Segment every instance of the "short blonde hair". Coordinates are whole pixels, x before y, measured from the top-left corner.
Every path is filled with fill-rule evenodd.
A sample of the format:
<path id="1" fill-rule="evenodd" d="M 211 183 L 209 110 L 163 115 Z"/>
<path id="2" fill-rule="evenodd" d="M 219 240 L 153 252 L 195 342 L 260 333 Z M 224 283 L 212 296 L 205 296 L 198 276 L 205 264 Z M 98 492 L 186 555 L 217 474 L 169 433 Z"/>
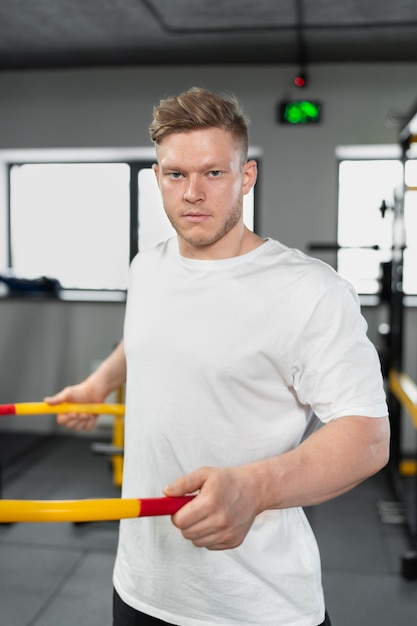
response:
<path id="1" fill-rule="evenodd" d="M 163 99 L 153 110 L 153 120 L 150 126 L 150 138 L 157 147 L 164 138 L 170 134 L 208 128 L 222 128 L 231 133 L 242 151 L 243 161 L 247 160 L 248 146 L 248 127 L 249 121 L 243 113 L 236 98 L 221 96 L 202 88 L 194 87 L 179 95 Z"/>

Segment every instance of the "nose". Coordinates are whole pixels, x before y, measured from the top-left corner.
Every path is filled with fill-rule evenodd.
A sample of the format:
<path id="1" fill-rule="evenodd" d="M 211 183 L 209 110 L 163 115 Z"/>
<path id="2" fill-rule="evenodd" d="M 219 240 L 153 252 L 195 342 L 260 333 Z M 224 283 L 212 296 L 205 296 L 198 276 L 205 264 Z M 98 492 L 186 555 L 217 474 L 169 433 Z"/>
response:
<path id="1" fill-rule="evenodd" d="M 203 187 L 202 183 L 199 178 L 200 177 L 195 176 L 191 176 L 187 179 L 184 194 L 184 200 L 191 203 L 195 203 L 203 199 L 204 195 Z"/>

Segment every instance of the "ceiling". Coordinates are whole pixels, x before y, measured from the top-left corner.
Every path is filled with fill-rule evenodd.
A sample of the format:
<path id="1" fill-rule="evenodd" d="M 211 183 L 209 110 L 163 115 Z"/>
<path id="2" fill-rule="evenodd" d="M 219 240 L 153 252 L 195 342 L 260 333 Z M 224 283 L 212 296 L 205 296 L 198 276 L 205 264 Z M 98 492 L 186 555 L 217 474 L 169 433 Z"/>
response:
<path id="1" fill-rule="evenodd" d="M 0 70 L 169 64 L 263 64 L 358 63 L 417 62 L 417 0 L 0 0 Z"/>

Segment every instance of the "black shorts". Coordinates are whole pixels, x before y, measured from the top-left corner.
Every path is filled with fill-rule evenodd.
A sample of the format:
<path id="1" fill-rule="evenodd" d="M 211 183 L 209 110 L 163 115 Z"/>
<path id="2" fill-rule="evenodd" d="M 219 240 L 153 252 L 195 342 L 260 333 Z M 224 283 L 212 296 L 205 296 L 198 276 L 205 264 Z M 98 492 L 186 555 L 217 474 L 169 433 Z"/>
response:
<path id="1" fill-rule="evenodd" d="M 119 596 L 116 591 L 114 591 L 113 600 L 113 626 L 155 626 L 160 625 L 169 626 L 173 626 L 168 623 L 140 612 L 127 605 Z M 325 620 L 320 626 L 332 626 L 326 611 Z"/>

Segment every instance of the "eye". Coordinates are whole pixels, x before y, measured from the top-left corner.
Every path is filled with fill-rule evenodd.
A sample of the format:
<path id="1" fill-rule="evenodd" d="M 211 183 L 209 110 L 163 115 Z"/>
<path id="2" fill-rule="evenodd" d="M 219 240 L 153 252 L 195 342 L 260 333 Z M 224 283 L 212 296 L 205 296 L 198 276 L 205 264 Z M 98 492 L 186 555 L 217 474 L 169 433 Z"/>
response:
<path id="1" fill-rule="evenodd" d="M 215 178 L 220 176 L 222 172 L 220 171 L 222 170 L 213 170 L 209 172 L 209 176 Z"/>
<path id="2" fill-rule="evenodd" d="M 175 180 L 176 180 L 182 177 L 182 174 L 179 172 L 171 172 L 167 175 L 171 178 Z"/>

